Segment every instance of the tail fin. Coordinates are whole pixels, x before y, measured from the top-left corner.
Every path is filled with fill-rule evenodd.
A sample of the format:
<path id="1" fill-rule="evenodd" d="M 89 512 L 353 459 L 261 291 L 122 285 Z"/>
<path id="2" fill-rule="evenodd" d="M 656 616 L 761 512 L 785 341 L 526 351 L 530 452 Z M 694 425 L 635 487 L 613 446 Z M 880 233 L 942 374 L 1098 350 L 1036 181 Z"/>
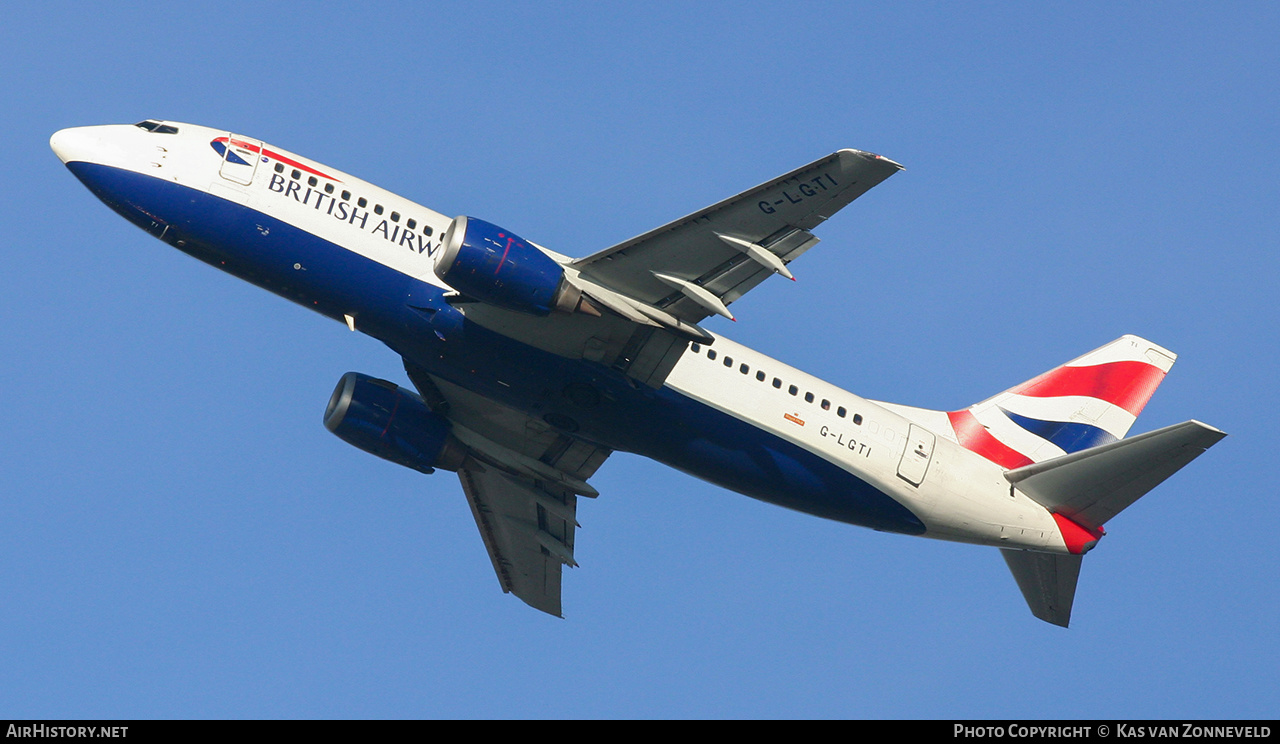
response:
<path id="1" fill-rule="evenodd" d="M 1129 334 L 1065 364 L 966 409 L 946 413 L 958 443 L 1009 470 L 1116 441 L 1124 437 L 1177 358 L 1175 354 L 1155 344 Z"/>
<path id="2" fill-rule="evenodd" d="M 1035 617 L 1063 627 L 1068 625 L 1083 553 L 1088 551 L 1104 533 L 1103 524 L 1226 436 L 1222 431 L 1196 421 L 1188 421 L 1133 437 L 1006 472 L 1007 480 L 1055 515 L 1071 554 L 1048 554 L 1003 549 L 1002 553 Z"/>
<path id="3" fill-rule="evenodd" d="M 1002 553 L 1033 615 L 1061 627 L 1068 626 L 1083 556 L 1104 533 L 1102 525 L 1226 435 L 1214 428 L 1192 420 L 1124 440 L 1137 417 L 1174 363 L 1176 355 L 1137 336 L 1126 336 L 966 409 L 945 414 L 959 444 L 1005 468 L 1008 481 L 1054 515 L 1070 554 L 1051 554 L 1003 549 Z"/>

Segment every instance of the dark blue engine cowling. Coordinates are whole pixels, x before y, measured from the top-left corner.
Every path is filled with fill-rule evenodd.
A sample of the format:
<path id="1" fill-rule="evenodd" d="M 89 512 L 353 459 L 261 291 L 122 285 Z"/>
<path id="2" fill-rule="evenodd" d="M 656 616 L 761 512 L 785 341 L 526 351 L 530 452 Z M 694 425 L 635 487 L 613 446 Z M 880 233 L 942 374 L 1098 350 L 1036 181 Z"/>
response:
<path id="1" fill-rule="evenodd" d="M 328 404 L 324 419 L 326 428 L 355 447 L 395 463 L 429 474 L 437 467 L 456 471 L 455 452 L 458 446 L 452 442 L 450 435 L 451 424 L 447 419 L 429 410 L 420 397 L 387 381 L 350 371 L 341 378 Z"/>
<path id="2" fill-rule="evenodd" d="M 554 309 L 572 310 L 577 301 L 577 295 L 565 302 L 572 289 L 564 277 L 564 269 L 545 253 L 509 231 L 479 219 L 460 216 L 453 221 L 445 234 L 443 251 L 434 271 L 440 279 L 462 294 L 505 309 L 541 316 L 547 315 Z"/>

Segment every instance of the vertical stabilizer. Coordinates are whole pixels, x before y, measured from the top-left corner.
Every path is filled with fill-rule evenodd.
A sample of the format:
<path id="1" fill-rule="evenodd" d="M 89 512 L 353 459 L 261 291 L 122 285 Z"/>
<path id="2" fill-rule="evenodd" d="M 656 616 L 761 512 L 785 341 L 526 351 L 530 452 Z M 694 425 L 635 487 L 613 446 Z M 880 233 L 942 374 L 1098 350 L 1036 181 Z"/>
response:
<path id="1" fill-rule="evenodd" d="M 1174 363 L 1177 356 L 1156 344 L 1129 334 L 1065 364 L 966 409 L 946 413 L 959 444 L 1010 470 L 1122 439 Z"/>
<path id="2" fill-rule="evenodd" d="M 1010 484 L 1051 513 L 1061 532 L 1066 554 L 1011 550 L 1001 551 L 1032 613 L 1039 619 L 1064 627 L 1068 626 L 1083 556 L 1105 533 L 1102 525 L 1225 436 L 1223 432 L 1193 420 L 1127 439 L 1123 439 L 1177 358 L 1172 352 L 1142 338 L 1128 335 L 968 408 L 945 414 L 959 444 L 1004 468 Z"/>

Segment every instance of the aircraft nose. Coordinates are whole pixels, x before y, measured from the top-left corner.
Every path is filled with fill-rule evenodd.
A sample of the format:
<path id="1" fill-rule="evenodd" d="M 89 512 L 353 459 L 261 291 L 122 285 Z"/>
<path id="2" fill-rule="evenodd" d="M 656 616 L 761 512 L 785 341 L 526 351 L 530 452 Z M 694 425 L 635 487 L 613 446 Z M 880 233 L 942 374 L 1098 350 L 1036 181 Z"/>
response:
<path id="1" fill-rule="evenodd" d="M 92 159 L 92 153 L 96 150 L 100 149 L 101 139 L 95 131 L 97 127 L 77 127 L 59 130 L 50 137 L 50 147 L 60 160 L 65 164 L 76 161 L 87 161 Z"/>

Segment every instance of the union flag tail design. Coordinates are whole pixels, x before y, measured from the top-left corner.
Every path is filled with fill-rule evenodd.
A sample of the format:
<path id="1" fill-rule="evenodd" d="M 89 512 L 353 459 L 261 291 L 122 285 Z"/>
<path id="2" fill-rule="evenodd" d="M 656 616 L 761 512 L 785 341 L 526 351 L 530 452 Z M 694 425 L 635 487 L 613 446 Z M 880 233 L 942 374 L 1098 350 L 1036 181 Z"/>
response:
<path id="1" fill-rule="evenodd" d="M 957 440 L 961 445 L 1009 470 L 1116 441 L 1124 437 L 1176 359 L 1176 354 L 1146 340 L 1129 334 L 1050 371 L 966 409 L 946 413 Z"/>

